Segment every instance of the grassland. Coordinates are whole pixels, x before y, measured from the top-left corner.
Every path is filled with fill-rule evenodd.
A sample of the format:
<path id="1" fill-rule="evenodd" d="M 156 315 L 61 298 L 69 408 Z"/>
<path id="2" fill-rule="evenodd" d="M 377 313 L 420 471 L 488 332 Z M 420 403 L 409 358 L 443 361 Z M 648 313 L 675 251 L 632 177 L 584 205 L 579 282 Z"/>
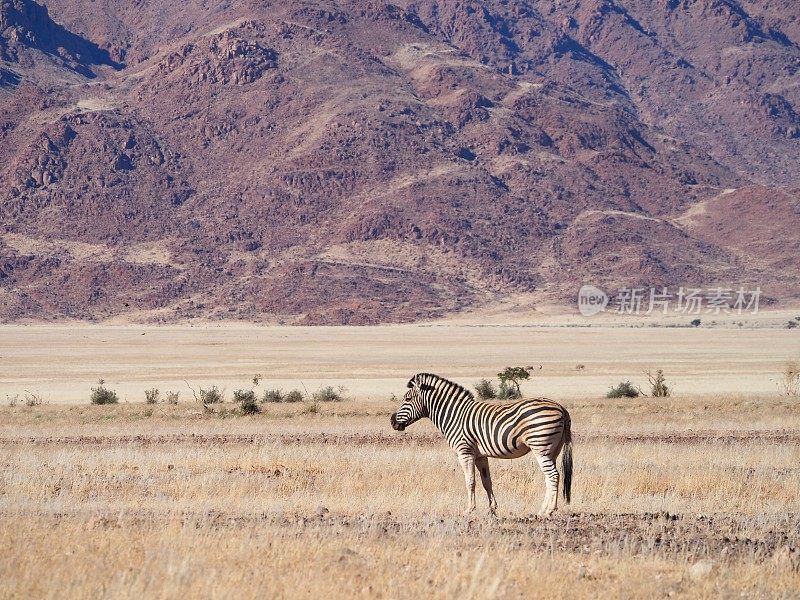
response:
<path id="1" fill-rule="evenodd" d="M 463 478 L 451 451 L 428 423 L 399 434 L 387 427 L 392 403 L 376 400 L 326 404 L 315 414 L 305 405 L 266 405 L 262 415 L 228 418 L 199 411 L 194 404 L 155 405 L 3 407 L 0 417 L 0 597 L 289 597 L 519 597 L 797 597 L 800 579 L 787 549 L 800 547 L 800 412 L 795 400 L 768 395 L 720 395 L 651 399 L 566 401 L 576 425 L 576 468 L 573 503 L 548 521 L 533 517 L 543 494 L 541 475 L 531 459 L 492 462 L 500 519 L 487 518 L 484 498 L 474 518 L 463 518 Z M 709 574 L 698 574 L 695 563 L 713 560 Z"/>
<path id="2" fill-rule="evenodd" d="M 24 397 L 25 389 L 42 395 L 45 405 L 0 405 L 0 598 L 349 597 L 403 598 L 800 597 L 800 403 L 776 394 L 781 363 L 800 351 L 797 331 L 634 328 L 390 327 L 369 329 L 57 327 L 0 327 L 0 398 Z M 553 396 L 570 408 L 576 442 L 573 502 L 547 521 L 535 518 L 543 492 L 543 480 L 532 458 L 491 462 L 500 518 L 491 520 L 482 495 L 475 516 L 463 518 L 463 477 L 454 457 L 439 433 L 423 421 L 401 434 L 390 430 L 387 417 L 397 405 L 387 399 L 415 370 L 437 371 L 469 384 L 513 364 L 543 364 L 522 391 Z M 230 404 L 214 405 L 212 414 L 194 402 L 184 379 L 195 386 L 248 387 L 255 373 L 264 375 L 258 389 L 345 384 L 351 399 L 332 404 L 262 404 L 262 414 L 238 417 Z M 642 371 L 649 366 L 663 368 L 679 394 L 669 398 L 603 399 L 606 389 L 624 378 L 643 384 Z M 101 376 L 122 397 L 119 405 L 89 406 L 89 390 Z M 143 404 L 145 388 L 180 389 L 179 404 Z"/>

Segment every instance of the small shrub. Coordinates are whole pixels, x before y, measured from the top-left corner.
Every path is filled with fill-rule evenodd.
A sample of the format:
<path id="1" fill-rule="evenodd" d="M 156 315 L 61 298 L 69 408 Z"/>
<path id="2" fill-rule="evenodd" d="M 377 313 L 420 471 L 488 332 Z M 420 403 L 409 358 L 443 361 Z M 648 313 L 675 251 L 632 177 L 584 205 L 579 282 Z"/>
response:
<path id="1" fill-rule="evenodd" d="M 180 392 L 176 391 L 169 391 L 165 393 L 165 399 L 166 403 L 174 405 L 178 404 L 179 400 Z"/>
<path id="2" fill-rule="evenodd" d="M 792 396 L 796 396 L 800 395 L 800 362 L 796 359 L 789 359 L 784 364 L 783 370 L 781 374 L 781 378 L 778 383 L 781 390 L 781 395 Z"/>
<path id="3" fill-rule="evenodd" d="M 501 400 L 513 400 L 521 398 L 522 396 L 521 392 L 518 385 L 510 384 L 506 381 L 501 381 L 497 395 L 497 398 Z"/>
<path id="4" fill-rule="evenodd" d="M 786 325 L 786 328 L 790 329 L 798 327 L 798 323 L 795 321 L 788 321 Z"/>
<path id="5" fill-rule="evenodd" d="M 302 402 L 304 398 L 303 393 L 296 389 L 289 392 L 284 398 L 284 402 L 291 403 Z"/>
<path id="6" fill-rule="evenodd" d="M 19 394 L 15 394 L 14 396 L 6 395 L 10 407 L 16 407 L 19 402 Z"/>
<path id="7" fill-rule="evenodd" d="M 606 398 L 620 398 L 624 397 L 633 398 L 640 396 L 640 390 L 629 381 L 625 381 L 619 383 L 616 387 L 612 387 L 606 395 Z"/>
<path id="8" fill-rule="evenodd" d="M 97 387 L 91 388 L 91 394 L 90 399 L 91 403 L 96 405 L 117 404 L 119 401 L 117 394 L 104 386 L 104 380 L 100 379 Z"/>
<path id="9" fill-rule="evenodd" d="M 331 386 L 327 386 L 314 393 L 312 397 L 315 402 L 340 402 L 346 399 L 344 395 L 347 391 L 346 387 L 341 386 L 337 389 L 335 389 Z"/>
<path id="10" fill-rule="evenodd" d="M 255 392 L 252 390 L 239 389 L 234 391 L 233 398 L 234 402 L 239 403 L 252 400 L 255 401 Z"/>
<path id="11" fill-rule="evenodd" d="M 266 389 L 262 398 L 262 402 L 273 403 L 279 403 L 285 401 L 283 391 L 279 389 Z"/>
<path id="12" fill-rule="evenodd" d="M 649 371 L 646 374 L 651 387 L 651 397 L 668 397 L 671 393 L 671 389 L 666 383 L 663 370 L 659 369 L 654 374 Z"/>
<path id="13" fill-rule="evenodd" d="M 701 319 L 697 318 L 694 318 L 690 323 L 691 326 L 694 327 L 699 327 L 701 324 Z"/>
<path id="14" fill-rule="evenodd" d="M 581 372 L 583 372 L 585 369 L 586 368 L 584 364 L 579 363 L 579 364 L 576 365 L 576 371 Z"/>
<path id="15" fill-rule="evenodd" d="M 224 402 L 224 392 L 219 389 L 215 384 L 211 388 L 207 389 L 199 388 L 199 399 L 202 404 L 215 404 Z"/>
<path id="16" fill-rule="evenodd" d="M 38 394 L 31 392 L 26 391 L 24 397 L 24 403 L 26 407 L 31 407 L 38 406 L 44 404 L 42 396 Z"/>
<path id="17" fill-rule="evenodd" d="M 239 409 L 243 415 L 249 415 L 256 414 L 260 412 L 256 399 L 256 393 L 252 390 L 243 390 L 242 389 L 234 391 L 234 401 L 239 403 Z"/>
<path id="18" fill-rule="evenodd" d="M 159 399 L 160 393 L 158 388 L 152 388 L 145 391 L 146 404 L 154 404 L 158 403 Z"/>
<path id="19" fill-rule="evenodd" d="M 491 381 L 486 379 L 481 379 L 474 387 L 477 392 L 478 396 L 481 400 L 488 400 L 493 399 L 497 397 L 497 391 Z"/>

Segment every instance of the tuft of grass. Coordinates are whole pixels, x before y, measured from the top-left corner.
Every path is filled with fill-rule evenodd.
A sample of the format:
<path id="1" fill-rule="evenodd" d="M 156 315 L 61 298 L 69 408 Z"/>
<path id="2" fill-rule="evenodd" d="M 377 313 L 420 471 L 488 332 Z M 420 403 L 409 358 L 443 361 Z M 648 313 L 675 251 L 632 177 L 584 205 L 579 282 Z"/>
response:
<path id="1" fill-rule="evenodd" d="M 285 400 L 282 390 L 278 389 L 267 389 L 264 393 L 262 398 L 262 402 L 271 403 L 277 403 L 284 402 Z"/>
<path id="2" fill-rule="evenodd" d="M 641 394 L 640 390 L 629 381 L 624 381 L 619 383 L 616 387 L 612 387 L 606 395 L 606 398 L 623 398 L 621 397 L 633 398 L 637 397 Z"/>
<path id="3" fill-rule="evenodd" d="M 165 393 L 165 399 L 166 403 L 174 405 L 178 404 L 180 395 L 180 392 L 176 391 L 169 391 Z"/>
<path id="4" fill-rule="evenodd" d="M 791 329 L 798 327 L 798 322 L 796 321 L 791 320 L 787 322 L 786 327 L 786 328 Z"/>
<path id="5" fill-rule="evenodd" d="M 103 379 L 100 379 L 97 387 L 91 388 L 90 403 L 97 405 L 117 404 L 119 401 L 118 395 L 112 390 L 105 387 Z"/>
<path id="6" fill-rule="evenodd" d="M 286 394 L 284 398 L 284 402 L 289 403 L 294 403 L 301 402 L 305 399 L 303 393 L 296 389 L 295 389 Z"/>
<path id="7" fill-rule="evenodd" d="M 481 400 L 488 400 L 493 399 L 497 397 L 497 391 L 495 387 L 491 381 L 486 379 L 481 379 L 474 387 L 478 395 Z"/>
<path id="8" fill-rule="evenodd" d="M 146 404 L 155 404 L 159 402 L 160 393 L 158 388 L 152 388 L 145 391 L 145 400 Z"/>
<path id="9" fill-rule="evenodd" d="M 312 397 L 315 402 L 340 402 L 346 399 L 347 388 L 343 386 L 339 386 L 336 390 L 331 386 L 327 386 L 314 393 Z"/>

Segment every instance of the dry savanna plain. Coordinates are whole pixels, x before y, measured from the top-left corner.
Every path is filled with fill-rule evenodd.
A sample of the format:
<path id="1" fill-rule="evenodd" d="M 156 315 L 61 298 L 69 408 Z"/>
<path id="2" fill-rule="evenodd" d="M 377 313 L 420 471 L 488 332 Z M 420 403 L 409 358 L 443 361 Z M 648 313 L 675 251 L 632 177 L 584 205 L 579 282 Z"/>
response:
<path id="1" fill-rule="evenodd" d="M 58 326 L 0 326 L 0 598 L 253 598 L 258 597 L 495 598 L 799 598 L 800 590 L 800 398 L 780 394 L 783 363 L 800 355 L 798 329 L 755 328 L 386 326 L 366 328 Z M 533 377 L 522 385 L 525 396 L 548 396 L 566 405 L 572 415 L 575 467 L 572 501 L 546 520 L 535 517 L 545 486 L 533 458 L 491 462 L 499 518 L 491 519 L 479 483 L 477 512 L 466 518 L 463 476 L 453 453 L 428 421 L 393 432 L 388 421 L 409 376 L 418 371 L 434 371 L 469 386 L 509 365 L 534 365 Z M 326 385 L 347 387 L 341 402 L 259 403 L 260 413 L 243 416 L 231 400 L 235 389 L 300 389 L 311 394 Z M 662 368 L 675 393 L 669 398 L 604 398 L 610 386 L 627 379 L 647 391 L 645 370 Z M 119 405 L 90 405 L 90 390 L 100 379 L 120 396 Z M 202 407 L 191 392 L 215 384 L 229 402 Z M 144 389 L 180 391 L 179 403 L 145 404 Z"/>

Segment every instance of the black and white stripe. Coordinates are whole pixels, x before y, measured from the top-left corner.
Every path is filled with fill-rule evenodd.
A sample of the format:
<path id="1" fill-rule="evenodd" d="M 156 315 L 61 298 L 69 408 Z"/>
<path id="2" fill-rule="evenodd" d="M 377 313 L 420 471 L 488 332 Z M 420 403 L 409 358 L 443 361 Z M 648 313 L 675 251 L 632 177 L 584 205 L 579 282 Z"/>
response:
<path id="1" fill-rule="evenodd" d="M 548 516 L 556 509 L 560 475 L 555 462 L 562 449 L 563 495 L 566 502 L 570 502 L 572 471 L 572 446 L 569 413 L 562 405 L 547 399 L 534 399 L 503 403 L 477 401 L 471 392 L 455 383 L 431 373 L 419 373 L 410 379 L 407 392 L 399 409 L 390 418 L 394 429 L 401 431 L 419 419 L 427 417 L 438 427 L 457 454 L 464 471 L 468 494 L 468 513 L 475 509 L 475 479 L 474 468 L 478 469 L 490 503 L 490 510 L 494 515 L 496 508 L 488 462 L 488 458 L 512 459 L 533 452 L 545 477 L 546 491 L 539 515 Z"/>

